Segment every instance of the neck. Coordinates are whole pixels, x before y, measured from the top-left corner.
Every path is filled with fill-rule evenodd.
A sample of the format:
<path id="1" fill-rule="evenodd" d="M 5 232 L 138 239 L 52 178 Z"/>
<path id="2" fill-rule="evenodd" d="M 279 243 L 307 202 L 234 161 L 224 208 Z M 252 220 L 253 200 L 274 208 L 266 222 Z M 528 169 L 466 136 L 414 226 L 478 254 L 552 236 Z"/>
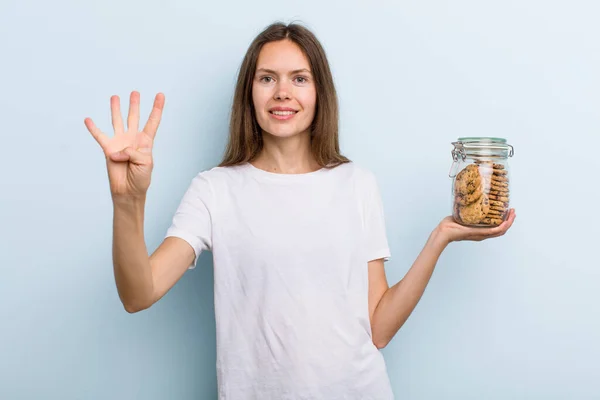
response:
<path id="1" fill-rule="evenodd" d="M 270 172 L 286 174 L 296 174 L 313 172 L 321 168 L 313 157 L 311 150 L 311 142 L 310 133 L 307 132 L 285 138 L 276 137 L 267 133 L 263 132 L 263 149 L 252 163 L 256 167 L 264 170 Z"/>

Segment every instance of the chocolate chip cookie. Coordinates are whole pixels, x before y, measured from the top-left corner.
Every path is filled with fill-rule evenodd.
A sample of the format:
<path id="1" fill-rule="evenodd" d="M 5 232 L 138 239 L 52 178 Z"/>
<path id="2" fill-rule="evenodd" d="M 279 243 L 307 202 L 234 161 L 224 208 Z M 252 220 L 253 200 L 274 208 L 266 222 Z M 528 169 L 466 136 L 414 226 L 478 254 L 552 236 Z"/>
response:
<path id="1" fill-rule="evenodd" d="M 462 222 L 466 224 L 476 224 L 480 222 L 486 215 L 489 211 L 489 201 L 486 195 L 481 195 L 476 201 L 470 204 L 463 206 L 459 205 L 458 210 L 459 217 Z"/>
<path id="2" fill-rule="evenodd" d="M 477 166 L 478 165 L 471 164 L 461 170 L 457 176 L 454 184 L 455 202 L 462 206 L 466 206 L 475 202 L 480 198 L 483 193 L 482 177 Z"/>

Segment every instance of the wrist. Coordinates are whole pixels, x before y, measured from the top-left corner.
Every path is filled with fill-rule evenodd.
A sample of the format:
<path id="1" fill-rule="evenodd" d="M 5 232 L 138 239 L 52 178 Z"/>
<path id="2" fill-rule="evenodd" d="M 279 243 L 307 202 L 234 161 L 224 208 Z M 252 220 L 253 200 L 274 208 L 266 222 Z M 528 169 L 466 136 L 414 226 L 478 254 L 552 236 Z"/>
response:
<path id="1" fill-rule="evenodd" d="M 146 201 L 146 195 L 145 194 L 141 195 L 111 195 L 114 207 L 122 207 L 127 208 L 144 206 Z"/>
<path id="2" fill-rule="evenodd" d="M 450 236 L 444 227 L 443 224 L 439 224 L 432 232 L 430 236 L 430 241 L 437 247 L 441 247 L 443 250 L 447 246 L 452 242 Z"/>

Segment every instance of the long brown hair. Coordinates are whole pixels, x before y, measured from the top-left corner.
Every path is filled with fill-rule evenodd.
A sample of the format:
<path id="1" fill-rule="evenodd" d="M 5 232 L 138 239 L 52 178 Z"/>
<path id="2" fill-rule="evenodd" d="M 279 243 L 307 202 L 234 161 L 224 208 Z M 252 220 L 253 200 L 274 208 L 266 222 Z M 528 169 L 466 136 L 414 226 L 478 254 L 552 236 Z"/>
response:
<path id="1" fill-rule="evenodd" d="M 241 65 L 234 94 L 229 127 L 229 138 L 223 159 L 219 166 L 231 166 L 241 164 L 253 160 L 259 153 L 263 146 L 261 129 L 257 121 L 252 100 L 252 85 L 255 73 L 258 56 L 262 48 L 266 43 L 288 39 L 298 45 L 307 57 L 314 77 L 316 89 L 316 107 L 315 114 L 311 127 L 311 151 L 318 164 L 322 167 L 332 167 L 351 161 L 340 153 L 338 131 L 338 101 L 333 79 L 324 49 L 313 33 L 303 26 L 293 23 L 287 25 L 279 22 L 270 25 L 257 36 L 249 47 Z"/>

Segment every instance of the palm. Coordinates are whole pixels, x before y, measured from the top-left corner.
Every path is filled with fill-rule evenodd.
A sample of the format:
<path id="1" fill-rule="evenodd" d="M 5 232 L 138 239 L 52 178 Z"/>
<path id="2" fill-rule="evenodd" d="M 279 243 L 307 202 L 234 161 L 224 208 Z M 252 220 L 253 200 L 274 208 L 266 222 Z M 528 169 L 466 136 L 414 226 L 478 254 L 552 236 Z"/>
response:
<path id="1" fill-rule="evenodd" d="M 114 136 L 108 137 L 95 126 L 91 119 L 86 118 L 85 123 L 87 127 L 101 147 L 106 157 L 111 193 L 118 196 L 137 196 L 144 195 L 149 186 L 153 164 L 152 159 L 152 151 L 154 139 L 160 120 L 164 103 L 164 95 L 159 93 L 155 99 L 154 106 L 147 123 L 143 130 L 139 131 L 138 127 L 139 121 L 139 93 L 132 91 L 126 131 L 122 120 L 118 96 L 111 97 L 111 106 L 112 122 L 114 130 Z M 118 153 L 127 148 L 131 149 L 141 156 L 131 157 Z"/>
<path id="2" fill-rule="evenodd" d="M 138 165 L 131 163 L 115 162 L 109 158 L 110 154 L 120 151 L 127 147 L 135 149 L 151 149 L 153 140 L 143 132 L 128 132 L 116 135 L 107 142 L 103 149 L 106 157 L 111 192 L 114 195 L 139 194 L 143 194 L 149 185 L 152 170 L 150 166 L 146 165 Z"/>
<path id="3" fill-rule="evenodd" d="M 473 241 L 479 241 L 504 235 L 512 225 L 516 216 L 514 209 L 511 209 L 506 220 L 499 226 L 487 228 L 471 227 L 464 226 L 457 223 L 451 215 L 441 220 L 440 227 L 447 237 L 448 242 L 468 240 Z"/>
<path id="4" fill-rule="evenodd" d="M 133 132 L 130 131 L 122 133 L 118 133 L 104 142 L 101 146 L 107 158 L 111 154 L 120 151 L 124 148 L 129 146 L 133 148 L 152 148 L 153 140 L 143 132 Z"/>

